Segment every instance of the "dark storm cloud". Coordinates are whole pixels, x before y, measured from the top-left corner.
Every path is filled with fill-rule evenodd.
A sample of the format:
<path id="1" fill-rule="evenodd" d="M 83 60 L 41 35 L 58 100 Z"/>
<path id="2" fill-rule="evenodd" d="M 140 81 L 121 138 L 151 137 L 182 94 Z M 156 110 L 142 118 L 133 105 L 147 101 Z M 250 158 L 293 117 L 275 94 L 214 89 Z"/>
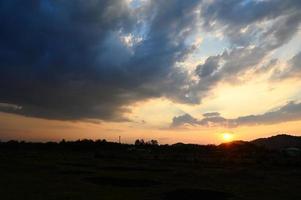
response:
<path id="1" fill-rule="evenodd" d="M 126 106 L 138 101 L 158 97 L 166 97 L 175 102 L 196 104 L 217 84 L 222 81 L 236 81 L 242 74 L 258 65 L 268 53 L 280 47 L 291 39 L 298 29 L 301 19 L 300 9 L 301 5 L 299 0 L 276 1 L 217 0 L 213 1 L 189 0 L 157 0 L 141 2 L 131 8 L 125 0 L 59 0 L 55 1 L 47 0 L 28 1 L 20 0 L 2 0 L 0 5 L 0 102 L 4 105 L 14 105 L 21 109 L 8 109 L 2 105 L 0 110 L 25 115 L 53 119 L 74 120 L 95 119 L 121 121 L 126 119 L 123 114 L 131 111 Z M 230 48 L 219 55 L 212 55 L 203 63 L 197 66 L 193 76 L 199 77 L 198 82 L 191 78 L 191 73 L 176 66 L 193 52 L 195 47 L 191 42 L 191 36 L 196 34 L 201 25 L 208 33 L 221 32 L 230 42 Z M 209 120 L 222 121 L 222 117 L 215 116 Z M 262 22 L 270 22 L 266 27 Z"/>
<path id="2" fill-rule="evenodd" d="M 12 104 L 22 107 L 22 109 L 12 110 L 3 110 L 24 115 L 53 119 L 77 120 L 82 119 L 125 120 L 123 114 L 129 111 L 125 106 L 137 101 L 152 97 L 169 96 L 174 99 L 183 99 L 170 91 L 178 90 L 179 84 L 187 78 L 184 72 L 174 70 L 174 63 L 182 59 L 190 51 L 190 47 L 184 44 L 184 40 L 193 30 L 195 17 L 191 11 L 197 6 L 198 1 L 152 1 L 141 8 L 133 9 L 125 1 L 117 0 L 83 0 L 68 1 L 64 0 L 56 1 L 44 0 L 34 1 L 11 0 L 0 2 L 0 103 Z M 121 39 L 128 37 L 128 44 Z M 178 79 L 169 79 L 176 76 Z"/>
<path id="3" fill-rule="evenodd" d="M 243 116 L 233 119 L 228 119 L 224 118 L 218 114 L 214 115 L 204 115 L 204 118 L 200 120 L 193 117 L 188 114 L 182 115 L 183 116 L 174 117 L 172 122 L 171 127 L 179 127 L 185 124 L 195 125 L 208 126 L 215 126 L 234 127 L 248 125 L 246 126 L 255 125 L 264 125 L 280 123 L 284 122 L 301 120 L 301 103 L 297 103 L 292 101 L 281 107 L 265 113 L 258 115 L 251 115 Z"/>

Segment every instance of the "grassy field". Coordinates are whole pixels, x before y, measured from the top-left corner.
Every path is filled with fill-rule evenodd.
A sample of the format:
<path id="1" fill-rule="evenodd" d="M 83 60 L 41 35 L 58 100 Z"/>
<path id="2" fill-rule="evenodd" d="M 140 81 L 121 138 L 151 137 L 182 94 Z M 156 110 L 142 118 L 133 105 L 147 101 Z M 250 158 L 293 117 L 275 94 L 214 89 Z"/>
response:
<path id="1" fill-rule="evenodd" d="M 132 199 L 130 200 L 147 199 L 240 199 L 250 200 L 248 199 L 301 200 L 301 166 L 276 166 L 271 164 L 265 165 L 251 163 L 219 162 L 209 163 L 190 161 L 183 161 L 164 159 L 151 159 L 134 151 L 114 150 L 114 155 L 111 151 L 91 150 L 80 151 L 67 148 L 62 149 L 24 148 L 0 148 L 0 199 L 7 200 L 55 200 L 59 199 L 70 200 L 88 199 L 111 200 Z M 117 155 L 139 155 L 131 158 Z M 102 152 L 100 157 L 98 152 Z"/>

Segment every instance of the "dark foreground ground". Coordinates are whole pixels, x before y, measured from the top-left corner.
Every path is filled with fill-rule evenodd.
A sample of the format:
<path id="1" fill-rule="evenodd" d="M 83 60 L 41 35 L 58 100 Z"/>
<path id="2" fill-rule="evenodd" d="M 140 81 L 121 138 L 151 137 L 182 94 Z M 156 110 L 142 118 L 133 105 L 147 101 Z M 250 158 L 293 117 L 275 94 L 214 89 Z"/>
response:
<path id="1" fill-rule="evenodd" d="M 138 199 L 186 200 L 229 199 L 250 199 L 301 200 L 301 173 L 300 156 L 288 157 L 281 152 L 268 151 L 245 144 L 218 146 L 175 145 L 171 146 L 138 146 L 111 144 L 100 142 L 96 144 L 87 142 L 75 144 L 56 144 L 52 143 L 44 144 L 25 144 L 13 143 L 0 145 L 0 200 L 20 200 L 24 199 L 33 200 L 65 200 L 89 199 L 110 200 L 127 199 L 131 200 Z"/>

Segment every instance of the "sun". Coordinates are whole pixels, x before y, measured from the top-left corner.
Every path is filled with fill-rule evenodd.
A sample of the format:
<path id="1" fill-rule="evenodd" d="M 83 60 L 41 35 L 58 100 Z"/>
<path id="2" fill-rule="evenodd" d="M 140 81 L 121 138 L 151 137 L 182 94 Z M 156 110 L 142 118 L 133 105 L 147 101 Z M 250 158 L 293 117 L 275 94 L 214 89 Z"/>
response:
<path id="1" fill-rule="evenodd" d="M 225 142 L 229 142 L 233 140 L 234 136 L 232 133 L 224 133 L 222 134 L 222 138 Z"/>

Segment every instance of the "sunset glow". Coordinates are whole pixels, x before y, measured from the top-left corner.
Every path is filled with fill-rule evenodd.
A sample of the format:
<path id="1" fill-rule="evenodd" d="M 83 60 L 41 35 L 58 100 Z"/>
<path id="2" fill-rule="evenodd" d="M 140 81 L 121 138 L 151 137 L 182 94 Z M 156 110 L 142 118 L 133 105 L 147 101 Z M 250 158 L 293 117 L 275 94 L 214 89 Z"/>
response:
<path id="1" fill-rule="evenodd" d="M 41 199 L 45 200 L 88 199 L 121 200 L 125 199 L 172 200 L 215 199 L 282 200 L 301 199 L 301 6 L 301 0 L 26 0 L 0 0 L 0 200 Z"/>
<path id="2" fill-rule="evenodd" d="M 247 140 L 283 133 L 301 135 L 301 4 L 297 1 L 261 1 L 257 0 L 227 1 L 214 0 L 206 1 L 165 1 L 135 0 L 101 1 L 97 0 L 79 1 L 74 5 L 65 1 L 55 1 L 41 0 L 35 4 L 29 2 L 27 6 L 21 5 L 15 0 L 0 8 L 3 19 L 10 19 L 1 26 L 0 69 L 0 139 L 7 140 L 12 139 L 42 141 L 67 139 L 74 140 L 81 138 L 116 140 L 132 144 L 137 138 L 154 139 L 165 145 L 180 142 L 203 144 L 215 144 L 236 139 Z M 220 134 L 229 129 L 229 133 Z"/>
<path id="3" fill-rule="evenodd" d="M 232 133 L 223 133 L 222 136 L 223 141 L 228 142 L 232 141 L 234 137 Z"/>

